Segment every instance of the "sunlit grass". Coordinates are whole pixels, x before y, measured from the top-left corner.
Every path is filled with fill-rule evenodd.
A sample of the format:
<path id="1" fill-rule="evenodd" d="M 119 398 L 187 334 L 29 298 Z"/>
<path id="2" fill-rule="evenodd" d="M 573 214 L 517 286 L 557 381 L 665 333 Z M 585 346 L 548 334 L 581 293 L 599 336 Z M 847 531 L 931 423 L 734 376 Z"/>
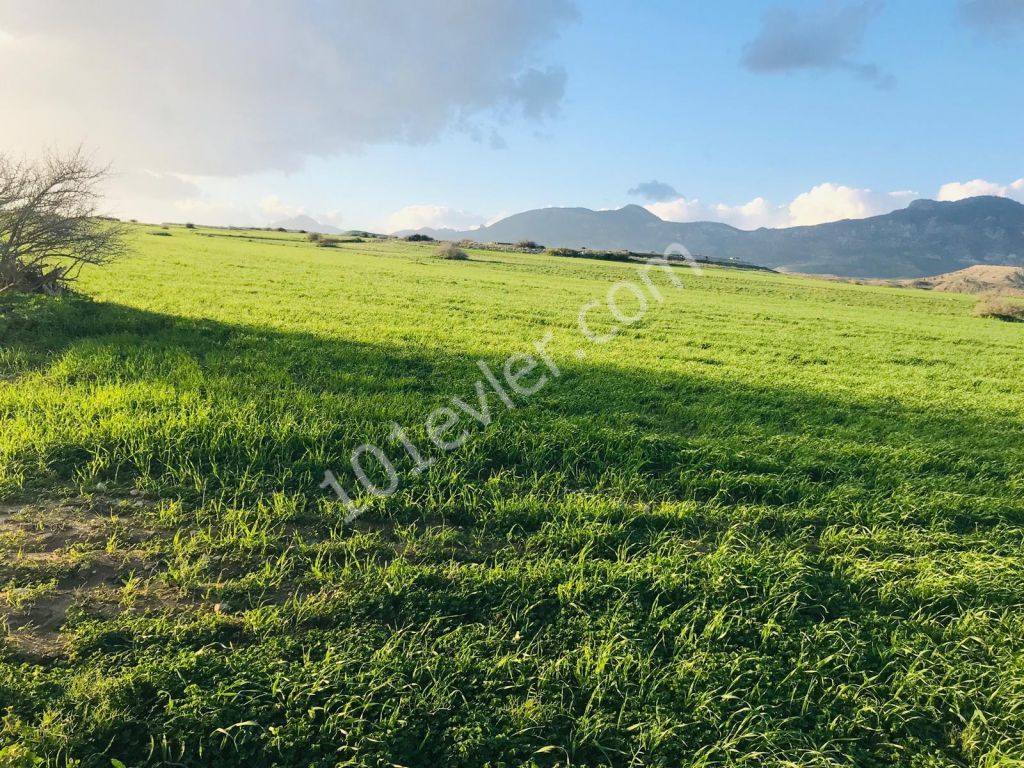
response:
<path id="1" fill-rule="evenodd" d="M 431 245 L 368 241 L 321 249 L 297 235 L 183 230 L 160 238 L 138 228 L 136 257 L 84 277 L 85 300 L 0 298 L 0 541 L 8 639 L 0 670 L 0 761 L 215 765 L 991 765 L 1024 755 L 1024 427 L 1022 326 L 973 317 L 970 297 L 840 284 L 738 270 L 681 271 L 683 291 L 660 282 L 665 300 L 606 346 L 587 344 L 576 326 L 578 309 L 636 271 L 631 265 L 479 250 L 459 262 L 436 259 Z M 480 359 L 496 367 L 548 333 L 562 375 L 509 411 L 492 400 L 494 422 L 453 453 L 431 449 L 423 423 L 433 408 L 473 395 Z M 364 441 L 386 448 L 402 475 L 401 489 L 346 526 L 346 509 L 318 486 L 327 468 L 355 490 L 348 455 Z M 389 436 L 394 421 L 437 462 L 421 475 Z"/>

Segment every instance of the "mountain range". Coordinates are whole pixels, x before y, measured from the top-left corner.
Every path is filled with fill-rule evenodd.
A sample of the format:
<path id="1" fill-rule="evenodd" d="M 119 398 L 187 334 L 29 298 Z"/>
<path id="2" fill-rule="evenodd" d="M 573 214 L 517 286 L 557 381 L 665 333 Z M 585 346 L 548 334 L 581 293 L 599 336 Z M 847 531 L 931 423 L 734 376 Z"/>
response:
<path id="1" fill-rule="evenodd" d="M 631 204 L 616 210 L 596 211 L 584 208 L 543 208 L 516 214 L 479 229 L 467 231 L 424 229 L 416 231 L 438 239 L 484 242 L 513 242 L 531 240 L 549 247 L 585 248 L 660 253 L 672 243 L 681 243 L 693 254 L 721 260 L 733 259 L 786 271 L 864 278 L 916 278 L 958 270 L 978 264 L 1024 266 L 1024 205 L 1007 198 L 983 196 L 952 202 L 917 200 L 904 209 L 864 219 L 850 219 L 816 225 L 774 229 L 741 230 L 719 222 L 680 223 L 664 221 L 643 207 Z"/>

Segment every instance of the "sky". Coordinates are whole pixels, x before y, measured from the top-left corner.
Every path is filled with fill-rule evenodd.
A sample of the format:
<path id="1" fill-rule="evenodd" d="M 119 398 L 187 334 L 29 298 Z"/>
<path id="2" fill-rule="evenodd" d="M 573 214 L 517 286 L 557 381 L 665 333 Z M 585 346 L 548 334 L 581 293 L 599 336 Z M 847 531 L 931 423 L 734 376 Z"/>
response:
<path id="1" fill-rule="evenodd" d="M 887 213 L 920 197 L 953 200 L 982 193 L 1024 199 L 1024 0 L 816 0 L 616 3 L 597 0 L 159 0 L 0 1 L 0 153 L 29 159 L 82 146 L 96 162 L 111 165 L 105 207 L 116 216 L 149 220 L 262 226 L 301 213 L 344 229 L 391 231 L 424 226 L 469 229 L 526 209 L 553 206 L 616 208 L 633 202 L 673 221 L 716 220 L 744 228 L 794 226 Z"/>

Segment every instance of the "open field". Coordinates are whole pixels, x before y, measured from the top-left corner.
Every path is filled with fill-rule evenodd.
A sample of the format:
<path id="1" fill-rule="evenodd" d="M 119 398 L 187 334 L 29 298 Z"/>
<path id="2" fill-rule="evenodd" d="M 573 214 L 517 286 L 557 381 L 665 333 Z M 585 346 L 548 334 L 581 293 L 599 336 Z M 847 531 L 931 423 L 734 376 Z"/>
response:
<path id="1" fill-rule="evenodd" d="M 467 262 L 439 262 L 428 245 L 378 241 L 318 249 L 299 236 L 174 228 L 163 238 L 141 225 L 132 235 L 137 255 L 82 278 L 83 299 L 0 296 L 0 685 L 0 765 L 318 765 L 997 766 L 1024 756 L 1024 326 L 971 316 L 975 297 L 827 282 L 750 271 L 676 269 L 686 288 L 677 291 L 660 271 L 651 274 L 664 299 L 606 345 L 587 344 L 576 327 L 579 309 L 637 271 L 627 264 L 476 250 Z M 548 334 L 559 375 L 511 409 L 490 395 L 491 425 L 469 424 L 466 445 L 448 453 L 431 446 L 424 421 L 454 396 L 476 405 L 481 359 L 494 370 Z M 364 442 L 386 448 L 402 480 L 393 496 L 358 498 L 368 511 L 347 525 L 348 508 L 318 486 L 329 468 L 350 492 L 358 486 L 348 456 Z M 395 421 L 435 464 L 420 474 L 390 434 Z"/>

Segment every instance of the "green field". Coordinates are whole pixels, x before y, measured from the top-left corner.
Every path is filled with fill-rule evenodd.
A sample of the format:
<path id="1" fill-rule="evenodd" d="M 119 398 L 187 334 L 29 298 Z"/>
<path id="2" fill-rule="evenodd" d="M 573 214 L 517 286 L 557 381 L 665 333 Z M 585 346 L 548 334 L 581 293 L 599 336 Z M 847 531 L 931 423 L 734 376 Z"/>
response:
<path id="1" fill-rule="evenodd" d="M 299 235 L 174 228 L 163 238 L 140 225 L 131 235 L 136 255 L 81 279 L 81 297 L 0 299 L 0 766 L 280 765 L 1024 766 L 1024 698 L 1024 325 L 973 317 L 971 297 L 844 284 L 732 269 L 674 270 L 686 285 L 678 291 L 660 269 L 651 275 L 663 299 L 605 345 L 586 342 L 576 324 L 580 309 L 638 271 L 630 264 L 478 250 L 465 263 L 432 259 L 432 246 L 384 240 L 317 248 Z M 465 445 L 445 452 L 432 445 L 425 421 L 455 396 L 476 407 L 481 360 L 494 372 L 550 333 L 547 384 L 509 409 L 491 392 L 489 426 L 464 419 Z M 390 497 L 360 493 L 349 455 L 366 442 L 385 450 L 401 482 Z M 327 469 L 367 510 L 357 518 L 321 484 Z M 395 421 L 433 466 L 423 472 L 391 436 Z M 612 321 L 600 306 L 588 316 L 603 333 Z M 366 474 L 383 487 L 389 478 L 370 458 Z"/>

